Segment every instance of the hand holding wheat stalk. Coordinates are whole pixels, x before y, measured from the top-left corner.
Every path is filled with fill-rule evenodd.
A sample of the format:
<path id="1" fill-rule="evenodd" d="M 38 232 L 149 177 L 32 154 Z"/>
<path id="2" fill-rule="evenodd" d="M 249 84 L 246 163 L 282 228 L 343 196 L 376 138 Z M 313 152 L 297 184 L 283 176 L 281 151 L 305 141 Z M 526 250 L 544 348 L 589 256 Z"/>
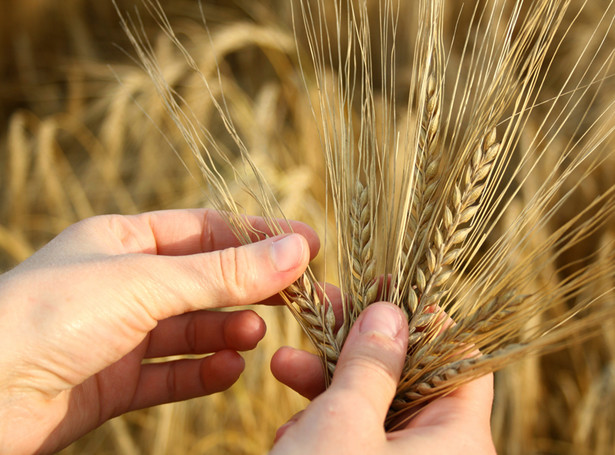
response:
<path id="1" fill-rule="evenodd" d="M 533 2 L 493 0 L 460 15 L 456 35 L 445 38 L 443 23 L 453 2 L 421 0 L 409 6 L 394 0 L 381 0 L 376 7 L 363 0 L 292 0 L 299 69 L 311 102 L 326 166 L 327 191 L 336 230 L 325 237 L 335 250 L 341 310 L 337 317 L 314 272 L 309 271 L 282 295 L 322 358 L 326 373 L 330 378 L 350 328 L 365 308 L 377 301 L 387 300 L 402 308 L 409 320 L 409 340 L 404 371 L 386 425 L 393 429 L 408 410 L 449 393 L 461 385 L 527 355 L 544 353 L 562 347 L 574 333 L 577 341 L 592 334 L 601 321 L 614 315 L 612 287 L 589 299 L 582 290 L 615 274 L 613 245 L 607 245 L 604 261 L 589 261 L 590 257 L 568 261 L 570 251 L 610 220 L 615 210 L 615 184 L 557 226 L 540 245 L 531 242 L 528 234 L 556 221 L 581 187 L 612 152 L 613 129 L 609 122 L 614 100 L 597 102 L 592 95 L 611 77 L 612 52 L 598 65 L 572 67 L 558 93 L 545 95 L 542 88 L 552 73 L 552 63 L 569 38 L 566 17 L 577 18 L 568 1 L 538 0 Z M 222 147 L 168 82 L 138 20 L 123 15 L 123 25 L 167 109 L 198 162 L 215 207 L 225 213 L 237 237 L 247 243 L 261 235 L 246 224 L 221 169 L 230 167 L 236 179 L 261 207 L 271 233 L 281 233 L 287 225 L 274 194 L 256 166 L 232 121 L 232 109 L 226 104 L 220 76 L 204 74 L 174 32 L 156 0 L 144 0 L 146 6 L 211 97 L 235 149 Z M 407 90 L 401 93 L 398 71 L 400 26 L 407 13 L 418 25 Z M 519 200 L 519 191 L 546 161 L 553 166 L 513 219 L 504 224 L 504 213 Z M 600 29 L 610 30 L 615 12 L 612 2 L 605 2 L 601 25 L 588 39 L 581 56 L 593 63 L 602 47 Z M 556 288 L 534 286 L 533 276 L 550 268 L 562 276 Z M 581 125 L 575 140 L 562 144 L 557 141 L 563 124 L 573 121 Z M 543 120 L 520 148 L 529 118 L 540 115 Z M 462 58 L 453 62 L 445 49 L 460 45 Z M 241 157 L 242 166 L 232 165 L 231 154 Z M 555 307 L 561 310 L 556 317 L 548 316 Z"/>

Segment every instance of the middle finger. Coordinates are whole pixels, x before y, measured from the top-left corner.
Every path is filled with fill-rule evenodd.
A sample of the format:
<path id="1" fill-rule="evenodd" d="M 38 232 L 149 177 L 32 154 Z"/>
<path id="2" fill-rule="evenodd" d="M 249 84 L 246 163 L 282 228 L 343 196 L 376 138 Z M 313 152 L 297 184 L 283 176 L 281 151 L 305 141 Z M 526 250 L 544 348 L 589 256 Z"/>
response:
<path id="1" fill-rule="evenodd" d="M 265 334 L 266 328 L 264 321 L 253 310 L 247 310 L 228 312 L 202 310 L 184 314 L 160 321 L 156 328 L 151 332 L 145 357 L 149 358 L 188 354 L 205 354 L 227 349 L 238 351 L 244 351 L 253 349 Z"/>

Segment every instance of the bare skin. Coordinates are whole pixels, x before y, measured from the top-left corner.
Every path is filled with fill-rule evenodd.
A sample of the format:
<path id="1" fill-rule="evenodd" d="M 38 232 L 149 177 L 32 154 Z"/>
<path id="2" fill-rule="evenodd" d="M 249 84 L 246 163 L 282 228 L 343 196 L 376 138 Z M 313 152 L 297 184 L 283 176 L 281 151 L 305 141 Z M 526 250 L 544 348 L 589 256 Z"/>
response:
<path id="1" fill-rule="evenodd" d="M 325 392 L 321 361 L 312 354 L 287 347 L 280 349 L 272 360 L 271 368 L 275 376 L 282 382 L 313 401 L 310 405 L 277 431 L 276 441 L 271 454 L 391 454 L 410 453 L 487 455 L 495 453 L 490 430 L 490 418 L 493 393 L 493 376 L 488 375 L 463 386 L 453 393 L 428 405 L 401 430 L 386 433 L 384 429 L 385 418 L 401 374 L 407 345 L 407 322 L 402 311 L 391 303 L 376 303 L 367 308 L 353 326 L 340 357 L 331 385 Z"/>
<path id="2" fill-rule="evenodd" d="M 211 210 L 183 210 L 147 213 L 134 216 L 104 216 L 92 218 L 72 226 L 22 264 L 0 278 L 0 453 L 49 453 L 61 449 L 110 418 L 129 411 L 168 402 L 184 400 L 225 390 L 237 380 L 245 365 L 238 352 L 253 349 L 265 333 L 265 324 L 254 311 L 219 312 L 210 310 L 256 303 L 281 304 L 275 295 L 297 279 L 320 248 L 315 231 L 300 223 L 292 223 L 294 232 L 240 247 L 220 215 Z M 491 377 L 483 378 L 430 405 L 402 431 L 386 434 L 382 424 L 400 374 L 408 328 L 401 312 L 390 304 L 375 304 L 360 317 L 346 344 L 332 385 L 326 392 L 320 363 L 314 355 L 284 347 L 272 358 L 272 370 L 279 380 L 315 401 L 280 430 L 272 453 L 381 453 L 429 447 L 430 453 L 493 453 L 489 430 L 489 416 L 492 394 Z M 143 360 L 182 354 L 206 354 L 202 358 L 149 364 Z M 262 220 L 256 218 L 249 220 L 257 229 L 267 231 Z"/>
<path id="3" fill-rule="evenodd" d="M 312 229 L 298 222 L 292 225 L 297 234 L 274 238 L 240 247 L 221 217 L 214 211 L 192 210 L 149 213 L 130 217 L 105 216 L 89 219 L 72 226 L 24 263 L 0 277 L 0 403 L 0 452 L 13 454 L 56 451 L 114 416 L 136 409 L 209 394 L 224 390 L 234 383 L 244 369 L 244 361 L 237 352 L 254 348 L 265 332 L 265 323 L 252 311 L 225 313 L 206 311 L 214 308 L 242 306 L 268 299 L 297 280 L 320 245 Z M 142 360 L 178 354 L 212 354 L 201 359 L 177 361 L 146 365 Z M 264 229 L 262 221 L 253 219 L 254 226 Z"/>

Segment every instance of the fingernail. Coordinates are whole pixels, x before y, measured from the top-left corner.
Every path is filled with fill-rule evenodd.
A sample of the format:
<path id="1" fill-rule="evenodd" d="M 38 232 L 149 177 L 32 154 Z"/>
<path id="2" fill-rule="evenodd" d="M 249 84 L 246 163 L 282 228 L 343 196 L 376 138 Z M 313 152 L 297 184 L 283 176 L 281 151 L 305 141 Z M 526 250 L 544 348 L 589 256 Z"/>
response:
<path id="1" fill-rule="evenodd" d="M 378 333 L 395 340 L 401 329 L 402 329 L 403 319 L 400 311 L 391 305 L 377 304 L 366 309 L 360 325 L 360 333 L 368 333 L 373 332 Z"/>
<path id="2" fill-rule="evenodd" d="M 270 252 L 272 261 L 277 271 L 284 272 L 291 270 L 297 267 L 303 262 L 304 254 L 304 241 L 299 234 L 291 234 L 274 241 L 271 245 L 271 250 Z"/>

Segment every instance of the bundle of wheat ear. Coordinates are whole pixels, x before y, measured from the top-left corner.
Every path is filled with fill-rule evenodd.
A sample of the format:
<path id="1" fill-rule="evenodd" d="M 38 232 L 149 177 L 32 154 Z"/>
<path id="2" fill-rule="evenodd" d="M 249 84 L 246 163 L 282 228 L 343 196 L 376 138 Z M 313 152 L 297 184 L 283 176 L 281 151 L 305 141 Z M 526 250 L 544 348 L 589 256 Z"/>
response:
<path id="1" fill-rule="evenodd" d="M 612 287 L 598 295 L 585 292 L 594 283 L 615 277 L 614 245 L 605 245 L 597 262 L 592 251 L 579 258 L 577 246 L 608 223 L 615 212 L 615 187 L 613 183 L 589 204 L 570 210 L 577 194 L 605 160 L 613 159 L 613 98 L 607 99 L 613 53 L 604 43 L 615 19 L 613 2 L 601 2 L 602 18 L 591 35 L 584 36 L 577 64 L 566 75 L 556 74 L 555 61 L 564 48 L 578 48 L 580 37 L 573 35 L 573 26 L 588 2 L 573 11 L 570 1 L 553 0 L 476 2 L 474 9 L 454 11 L 455 2 L 421 0 L 416 2 L 349 0 L 291 0 L 298 68 L 310 97 L 326 165 L 328 206 L 335 221 L 335 232 L 326 233 L 325 242 L 335 250 L 341 311 L 333 311 L 333 293 L 324 291 L 311 270 L 282 295 L 322 358 L 330 378 L 350 327 L 365 307 L 382 299 L 399 305 L 408 316 L 410 334 L 406 363 L 386 425 L 395 429 L 413 408 L 447 394 L 468 381 L 530 354 L 542 354 L 592 335 L 602 321 L 615 315 Z M 232 122 L 232 108 L 226 104 L 220 73 L 204 74 L 173 30 L 157 0 L 143 2 L 212 99 L 228 134 L 223 143 L 206 130 L 185 101 L 167 81 L 137 16 L 119 13 L 144 70 L 148 73 L 167 109 L 199 163 L 214 207 L 225 212 L 238 238 L 247 243 L 263 235 L 247 224 L 223 176 L 231 165 L 234 178 L 258 203 L 273 235 L 289 229 L 269 187 Z M 398 36 L 412 18 L 416 32 L 413 49 L 405 49 Z M 551 269 L 558 275 L 558 286 L 536 286 L 534 276 Z M 443 37 L 445 16 L 457 20 L 455 36 Z M 400 83 L 399 60 L 409 59 L 411 70 Z M 542 90 L 551 77 L 562 81 L 558 92 Z M 574 123 L 574 135 L 562 141 L 563 126 Z M 532 197 L 518 197 L 527 182 L 534 184 Z M 550 228 L 540 244 L 532 240 L 532 234 Z M 514 217 L 504 217 L 510 207 L 523 202 Z M 453 47 L 460 50 L 455 60 L 448 55 Z"/>

